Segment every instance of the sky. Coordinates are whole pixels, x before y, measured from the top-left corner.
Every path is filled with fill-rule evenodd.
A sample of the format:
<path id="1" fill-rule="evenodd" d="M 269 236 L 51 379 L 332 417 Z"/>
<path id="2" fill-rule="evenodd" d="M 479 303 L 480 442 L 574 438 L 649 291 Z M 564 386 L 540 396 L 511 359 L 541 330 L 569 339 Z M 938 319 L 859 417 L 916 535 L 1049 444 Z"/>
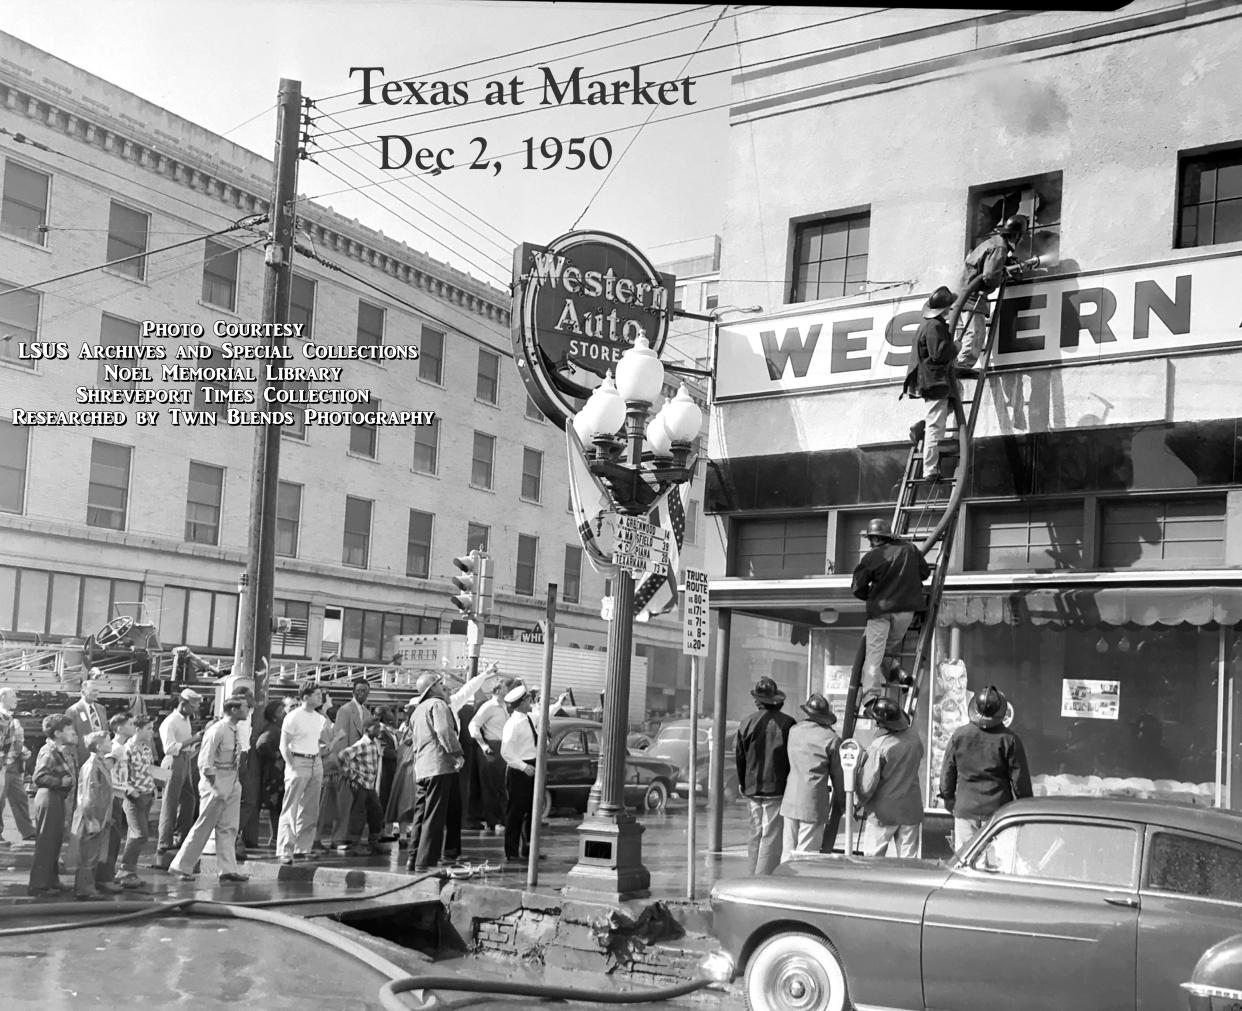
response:
<path id="1" fill-rule="evenodd" d="M 729 77 L 740 53 L 730 7 L 681 5 L 401 0 L 201 0 L 193 4 L 151 0 L 5 0 L 0 29 L 270 158 L 276 127 L 274 107 L 280 77 L 301 81 L 304 95 L 316 100 L 313 163 L 300 164 L 299 192 L 490 283 L 507 285 L 515 244 L 548 241 L 574 227 L 603 229 L 628 237 L 657 261 L 674 258 L 684 247 L 670 244 L 710 236 L 723 228 Z M 694 81 L 664 89 L 669 105 L 574 105 L 552 93 L 546 74 L 562 92 L 575 67 L 580 67 L 583 98 L 594 81 L 631 82 L 635 64 L 643 81 Z M 455 166 L 436 175 L 380 168 L 382 133 L 396 161 L 410 150 L 454 151 L 440 160 Z M 441 91 L 461 104 L 383 104 L 382 84 L 404 101 L 415 91 L 428 103 Z M 605 167 L 569 170 L 571 139 Z M 361 104 L 362 73 L 350 67 L 372 67 L 374 105 Z M 490 83 L 508 99 L 505 105 L 484 103 Z M 519 79 L 518 104 L 513 104 L 513 78 Z M 534 167 L 526 169 L 528 137 Z"/>

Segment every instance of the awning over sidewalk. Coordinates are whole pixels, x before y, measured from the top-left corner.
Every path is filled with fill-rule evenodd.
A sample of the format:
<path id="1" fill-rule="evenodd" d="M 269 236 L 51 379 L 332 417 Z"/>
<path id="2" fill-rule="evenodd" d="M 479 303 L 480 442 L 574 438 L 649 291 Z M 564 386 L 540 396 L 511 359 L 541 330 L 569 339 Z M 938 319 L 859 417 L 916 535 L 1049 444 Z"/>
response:
<path id="1" fill-rule="evenodd" d="M 1049 588 L 987 593 L 945 593 L 937 619 L 940 625 L 1001 624 L 1052 624 L 1065 626 L 1134 624 L 1143 626 L 1188 624 L 1201 626 L 1215 623 L 1228 626 L 1242 622 L 1242 587 L 1077 587 L 1073 588 Z"/>

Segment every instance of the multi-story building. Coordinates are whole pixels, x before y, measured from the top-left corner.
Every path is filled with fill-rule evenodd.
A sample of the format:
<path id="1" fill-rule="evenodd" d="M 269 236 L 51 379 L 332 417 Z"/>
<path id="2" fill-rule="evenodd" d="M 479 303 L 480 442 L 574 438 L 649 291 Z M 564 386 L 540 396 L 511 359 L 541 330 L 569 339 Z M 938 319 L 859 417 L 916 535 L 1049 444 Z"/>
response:
<path id="1" fill-rule="evenodd" d="M 960 290 L 965 253 L 1007 215 L 1025 213 L 1032 226 L 1018 254 L 1042 254 L 1053 269 L 1007 288 L 938 630 L 937 660 L 964 659 L 970 689 L 996 684 L 1008 694 L 1041 792 L 1151 794 L 1242 807 L 1242 705 L 1237 687 L 1242 646 L 1242 335 L 1237 276 L 1242 263 L 1242 117 L 1235 55 L 1242 43 L 1242 7 L 1210 1 L 1168 6 L 1141 2 L 1110 13 L 886 11 L 799 33 L 796 54 L 766 38 L 800 23 L 795 12 L 761 11 L 738 18 L 747 63 L 734 79 L 729 193 L 720 287 L 722 303 L 762 302 L 765 313 L 721 326 L 707 508 L 726 529 L 726 550 L 709 557 L 713 604 L 731 647 L 716 660 L 733 717 L 749 709 L 748 689 L 763 666 L 747 647 L 775 622 L 808 653 L 786 691 L 828 690 L 840 706 L 864 618 L 849 585 L 868 519 L 889 515 L 922 404 L 898 398 L 921 306 L 938 284 Z M 943 666 L 919 704 L 919 725 L 932 754 L 924 798 L 934 804 L 939 744 L 963 719 L 961 683 Z"/>
<path id="2" fill-rule="evenodd" d="M 263 279 L 262 232 L 234 226 L 269 209 L 271 162 L 11 36 L 0 34 L 0 102 L 7 130 L 0 148 L 0 526 L 0 632 L 10 640 L 55 642 L 91 634 L 118 613 L 144 601 L 165 646 L 184 644 L 207 657 L 233 654 L 238 576 L 245 566 L 255 428 L 226 424 L 228 409 L 257 410 L 265 405 L 225 400 L 255 391 L 256 382 L 163 380 L 163 365 L 244 366 L 255 362 L 228 361 L 214 326 L 259 321 Z M 305 327 L 288 365 L 341 367 L 340 381 L 309 381 L 311 388 L 367 391 L 366 410 L 433 412 L 431 423 L 401 427 L 313 424 L 297 409 L 282 434 L 277 531 L 276 615 L 292 619 L 292 632 L 275 637 L 272 661 L 388 662 L 397 635 L 459 631 L 448 582 L 452 557 L 480 547 L 495 559 L 495 604 L 488 636 L 514 637 L 533 629 L 544 613 L 547 583 L 559 585 L 557 649 L 603 649 L 607 627 L 598 614 L 605 581 L 585 563 L 569 503 L 563 435 L 531 404 L 512 365 L 508 294 L 312 201 L 298 204 L 299 243 L 353 277 L 306 256 L 296 257 L 290 318 Z M 78 390 L 159 390 L 176 396 L 153 425 L 138 425 L 134 408 L 121 408 L 126 425 L 14 425 L 13 411 L 85 411 Z M 676 616 L 639 626 L 636 640 L 652 667 L 682 663 Z M 418 347 L 418 359 L 307 361 L 301 351 L 308 341 L 324 345 Z M 80 356 L 83 345 L 162 348 L 167 359 L 139 363 L 148 373 L 109 373 L 106 361 Z M 202 338 L 143 335 L 146 323 L 202 326 Z M 18 349 L 38 343 L 67 345 L 68 360 L 22 358 Z M 177 347 L 194 347 L 207 358 L 176 359 Z M 99 271 L 90 267 L 143 254 Z"/>

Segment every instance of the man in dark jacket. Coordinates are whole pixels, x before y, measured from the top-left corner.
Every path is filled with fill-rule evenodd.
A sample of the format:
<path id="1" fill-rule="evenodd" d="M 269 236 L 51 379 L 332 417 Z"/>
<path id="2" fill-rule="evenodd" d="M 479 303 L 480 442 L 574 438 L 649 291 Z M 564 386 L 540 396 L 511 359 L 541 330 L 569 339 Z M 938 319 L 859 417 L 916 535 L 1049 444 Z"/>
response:
<path id="1" fill-rule="evenodd" d="M 959 851 L 968 843 L 998 809 L 1013 800 L 1032 796 L 1032 785 L 1024 749 L 1020 738 L 1004 724 L 1012 717 L 1012 710 L 1003 693 L 992 685 L 974 694 L 968 706 L 969 722 L 955 730 L 947 746 L 941 772 L 939 792 L 947 808 L 954 816 L 954 848 Z"/>
<path id="2" fill-rule="evenodd" d="M 780 810 L 789 772 L 787 744 L 790 729 L 795 723 L 793 718 L 781 712 L 785 697 L 771 677 L 761 677 L 751 693 L 758 710 L 743 721 L 736 734 L 735 753 L 740 793 L 748 798 L 751 831 L 748 847 L 750 872 L 756 875 L 770 874 L 780 862 L 782 845 L 782 819 Z"/>
<path id="3" fill-rule="evenodd" d="M 930 575 L 930 567 L 916 546 L 892 534 L 890 524 L 882 518 L 874 518 L 868 525 L 866 536 L 871 546 L 853 573 L 852 591 L 855 597 L 866 601 L 866 616 L 864 673 L 869 688 L 882 688 L 887 682 L 886 672 L 897 671 L 900 646 L 917 610 L 923 606 L 922 582 Z"/>
<path id="4" fill-rule="evenodd" d="M 1027 229 L 1028 219 L 1019 213 L 1008 218 L 995 228 L 989 237 L 975 247 L 966 257 L 961 284 L 964 291 L 978 279 L 983 278 L 976 290 L 967 300 L 963 308 L 966 318 L 958 361 L 964 367 L 973 367 L 982 350 L 989 315 L 987 294 L 995 290 L 1001 283 L 1007 267 L 1014 266 L 1014 246 L 1021 240 Z"/>
<path id="5" fill-rule="evenodd" d="M 950 398 L 955 390 L 948 371 L 958 351 L 945 317 L 957 296 L 944 285 L 935 290 L 922 310 L 923 320 L 916 334 L 913 366 L 906 387 L 928 402 L 923 445 L 923 479 L 936 482 L 940 479 L 939 458 L 939 443 L 944 435 L 950 408 Z"/>

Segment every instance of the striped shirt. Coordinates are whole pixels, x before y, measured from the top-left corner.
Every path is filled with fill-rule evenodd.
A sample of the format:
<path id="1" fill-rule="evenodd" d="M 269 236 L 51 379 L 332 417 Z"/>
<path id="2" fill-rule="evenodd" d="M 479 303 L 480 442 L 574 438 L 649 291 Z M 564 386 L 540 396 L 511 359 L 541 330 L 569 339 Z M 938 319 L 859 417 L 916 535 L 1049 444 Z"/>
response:
<path id="1" fill-rule="evenodd" d="M 155 782 L 150 770 L 154 760 L 151 748 L 139 742 L 138 737 L 133 737 L 124 746 L 127 774 L 127 795 L 133 797 L 153 795 L 155 791 Z"/>
<path id="2" fill-rule="evenodd" d="M 357 742 L 341 750 L 339 757 L 344 768 L 346 778 L 356 786 L 362 789 L 374 789 L 377 781 L 381 756 L 381 749 L 379 744 L 364 734 Z"/>

